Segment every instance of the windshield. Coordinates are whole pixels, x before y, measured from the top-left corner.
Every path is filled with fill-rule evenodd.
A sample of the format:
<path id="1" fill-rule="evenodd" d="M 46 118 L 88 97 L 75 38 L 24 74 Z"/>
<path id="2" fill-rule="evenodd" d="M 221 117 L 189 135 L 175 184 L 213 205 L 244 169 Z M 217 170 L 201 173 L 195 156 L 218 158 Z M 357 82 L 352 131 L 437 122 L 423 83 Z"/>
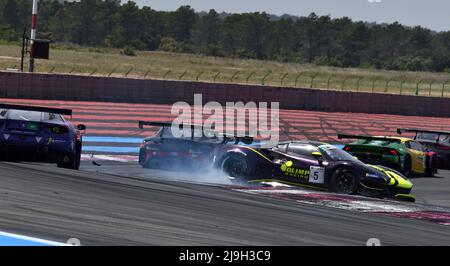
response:
<path id="1" fill-rule="evenodd" d="M 2 109 L 1 111 L 0 109 L 0 118 L 7 118 L 13 120 L 27 121 L 38 122 L 44 121 L 45 122 L 52 122 L 56 121 L 61 122 L 65 122 L 64 118 L 61 115 L 52 113 L 33 111 L 20 110 L 10 109 L 11 110 L 6 109 Z"/>
<path id="2" fill-rule="evenodd" d="M 354 157 L 350 154 L 343 150 L 342 150 L 330 145 L 323 145 L 325 146 L 320 146 L 318 147 L 321 153 L 323 154 L 331 160 L 336 161 L 358 161 L 358 159 Z"/>
<path id="3" fill-rule="evenodd" d="M 208 142 L 215 143 L 219 143 L 223 141 L 223 137 L 219 136 L 219 137 L 215 136 L 215 132 L 210 130 L 205 130 L 203 133 L 202 130 L 198 128 L 195 128 L 193 132 L 191 131 L 189 132 L 195 136 L 192 138 L 189 136 L 185 136 L 177 137 L 180 139 L 191 140 L 195 141 Z M 164 127 L 159 130 L 161 130 L 159 134 L 164 138 L 177 138 L 173 135 L 172 128 L 170 127 Z M 195 137 L 199 135 L 201 135 L 201 137 Z"/>
<path id="4" fill-rule="evenodd" d="M 8 113 L 8 119 L 15 120 L 29 121 L 40 122 L 42 118 L 42 112 L 31 111 L 17 110 L 10 110 Z"/>
<path id="5" fill-rule="evenodd" d="M 433 133 L 418 133 L 417 135 L 417 139 L 420 140 L 433 141 L 437 141 L 439 134 Z"/>

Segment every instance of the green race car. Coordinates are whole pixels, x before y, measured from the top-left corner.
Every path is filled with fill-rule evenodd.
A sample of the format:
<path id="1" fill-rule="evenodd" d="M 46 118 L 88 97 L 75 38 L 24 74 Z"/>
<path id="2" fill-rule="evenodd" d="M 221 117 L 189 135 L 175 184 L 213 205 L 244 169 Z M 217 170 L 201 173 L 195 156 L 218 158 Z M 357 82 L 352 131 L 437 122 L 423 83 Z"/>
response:
<path id="1" fill-rule="evenodd" d="M 405 176 L 418 175 L 434 176 L 437 172 L 438 166 L 438 160 L 437 155 L 435 152 L 427 150 L 423 145 L 413 139 L 397 136 L 393 137 L 381 136 L 369 136 L 347 135 L 339 134 L 338 139 L 356 139 L 358 140 L 344 146 L 344 150 L 348 152 L 362 161 L 369 164 L 376 164 L 386 166 L 402 172 Z"/>

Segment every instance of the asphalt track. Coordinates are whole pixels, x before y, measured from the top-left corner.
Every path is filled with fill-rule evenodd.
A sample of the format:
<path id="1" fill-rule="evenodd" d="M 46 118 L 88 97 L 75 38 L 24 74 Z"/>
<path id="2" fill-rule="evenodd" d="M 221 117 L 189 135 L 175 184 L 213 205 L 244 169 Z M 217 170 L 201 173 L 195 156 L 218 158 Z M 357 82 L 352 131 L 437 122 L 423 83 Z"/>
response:
<path id="1" fill-rule="evenodd" d="M 130 163 L 100 162 L 101 166 L 93 165 L 91 161 L 83 161 L 81 171 L 72 171 L 41 164 L 0 162 L 0 230 L 62 242 L 70 238 L 79 238 L 82 245 L 364 245 L 369 238 L 379 238 L 383 245 L 450 245 L 450 226 L 414 219 L 399 218 L 314 205 L 241 192 L 219 185 L 205 185 L 173 180 L 178 179 L 199 181 L 187 174 L 182 176 L 168 172 L 147 170 Z M 415 193 L 421 201 L 430 204 L 438 203 L 448 207 L 450 203 L 441 199 L 449 198 L 450 184 L 450 172 L 444 170 L 439 177 L 432 180 L 419 178 L 414 180 L 416 184 Z"/>
<path id="2" fill-rule="evenodd" d="M 66 243 L 69 238 L 79 238 L 82 245 L 365 245 L 368 238 L 379 238 L 383 245 L 450 245 L 450 171 L 442 171 L 436 178 L 413 178 L 415 193 L 418 204 L 401 204 L 376 200 L 338 198 L 328 194 L 308 194 L 304 191 L 285 191 L 255 190 L 230 187 L 228 180 L 217 178 L 216 173 L 184 174 L 142 169 L 134 161 L 101 161 L 102 156 L 112 151 L 99 152 L 99 147 L 113 148 L 116 155 L 121 154 L 120 149 L 137 148 L 135 140 L 150 135 L 150 131 L 137 130 L 137 120 L 171 121 L 170 106 L 164 105 L 2 99 L 4 102 L 73 108 L 75 122 L 87 124 L 89 137 L 86 144 L 95 150 L 100 167 L 87 160 L 82 163 L 81 172 L 59 169 L 52 165 L 0 162 L 0 231 L 18 234 Z M 449 130 L 450 119 L 371 114 L 330 113 L 296 110 L 280 110 L 280 124 L 285 135 L 295 139 L 315 138 L 326 141 L 335 141 L 337 133 L 380 134 L 395 134 L 396 127 L 411 127 L 419 125 L 423 127 Z M 370 209 L 371 213 L 358 210 L 361 206 Z M 204 184 L 218 181 L 222 184 Z M 393 208 L 385 213 L 384 208 Z"/>

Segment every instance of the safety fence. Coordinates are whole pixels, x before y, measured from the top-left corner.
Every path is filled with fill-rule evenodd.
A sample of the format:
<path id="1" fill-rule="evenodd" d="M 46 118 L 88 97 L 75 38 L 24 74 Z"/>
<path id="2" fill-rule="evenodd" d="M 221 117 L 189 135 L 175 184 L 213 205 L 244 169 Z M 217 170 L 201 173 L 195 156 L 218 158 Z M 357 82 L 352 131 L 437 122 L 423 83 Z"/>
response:
<path id="1" fill-rule="evenodd" d="M 346 74 L 341 73 L 333 74 L 310 71 L 305 71 L 285 73 L 271 70 L 265 71 L 233 71 L 229 70 L 217 71 L 200 71 L 173 69 L 155 68 L 144 69 L 131 67 L 127 68 L 121 67 L 106 69 L 94 68 L 90 69 L 86 68 L 80 69 L 76 67 L 59 67 L 46 65 L 42 65 L 38 67 L 37 71 L 41 73 L 48 73 L 71 74 L 102 77 L 129 77 L 147 79 L 176 80 L 183 81 L 199 81 L 217 83 L 246 84 L 254 85 L 288 87 L 295 88 L 309 88 L 339 91 L 346 91 L 380 93 L 422 96 L 445 97 L 450 97 L 450 75 L 446 78 L 435 78 L 429 77 L 422 78 L 423 74 L 417 77 L 411 77 L 410 75 L 389 77 L 372 75 Z"/>

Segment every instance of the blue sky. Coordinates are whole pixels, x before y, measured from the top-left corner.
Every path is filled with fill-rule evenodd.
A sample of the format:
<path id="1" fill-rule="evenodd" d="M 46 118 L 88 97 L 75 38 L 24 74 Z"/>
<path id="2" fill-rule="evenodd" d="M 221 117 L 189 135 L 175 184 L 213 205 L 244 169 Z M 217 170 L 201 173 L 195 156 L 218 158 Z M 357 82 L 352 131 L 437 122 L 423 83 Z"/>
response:
<path id="1" fill-rule="evenodd" d="M 268 13 L 279 15 L 286 14 L 301 16 L 315 12 L 319 15 L 325 15 L 329 14 L 333 17 L 340 17 L 347 16 L 355 20 L 383 23 L 383 22 L 390 23 L 397 21 L 405 25 L 410 26 L 420 25 L 438 31 L 450 31 L 450 0 L 133 0 L 140 5 L 147 5 L 157 10 L 174 10 L 183 5 L 190 5 L 197 11 L 207 11 L 210 9 L 214 9 L 219 12 L 223 11 L 237 13 L 245 12 L 264 11 Z"/>

